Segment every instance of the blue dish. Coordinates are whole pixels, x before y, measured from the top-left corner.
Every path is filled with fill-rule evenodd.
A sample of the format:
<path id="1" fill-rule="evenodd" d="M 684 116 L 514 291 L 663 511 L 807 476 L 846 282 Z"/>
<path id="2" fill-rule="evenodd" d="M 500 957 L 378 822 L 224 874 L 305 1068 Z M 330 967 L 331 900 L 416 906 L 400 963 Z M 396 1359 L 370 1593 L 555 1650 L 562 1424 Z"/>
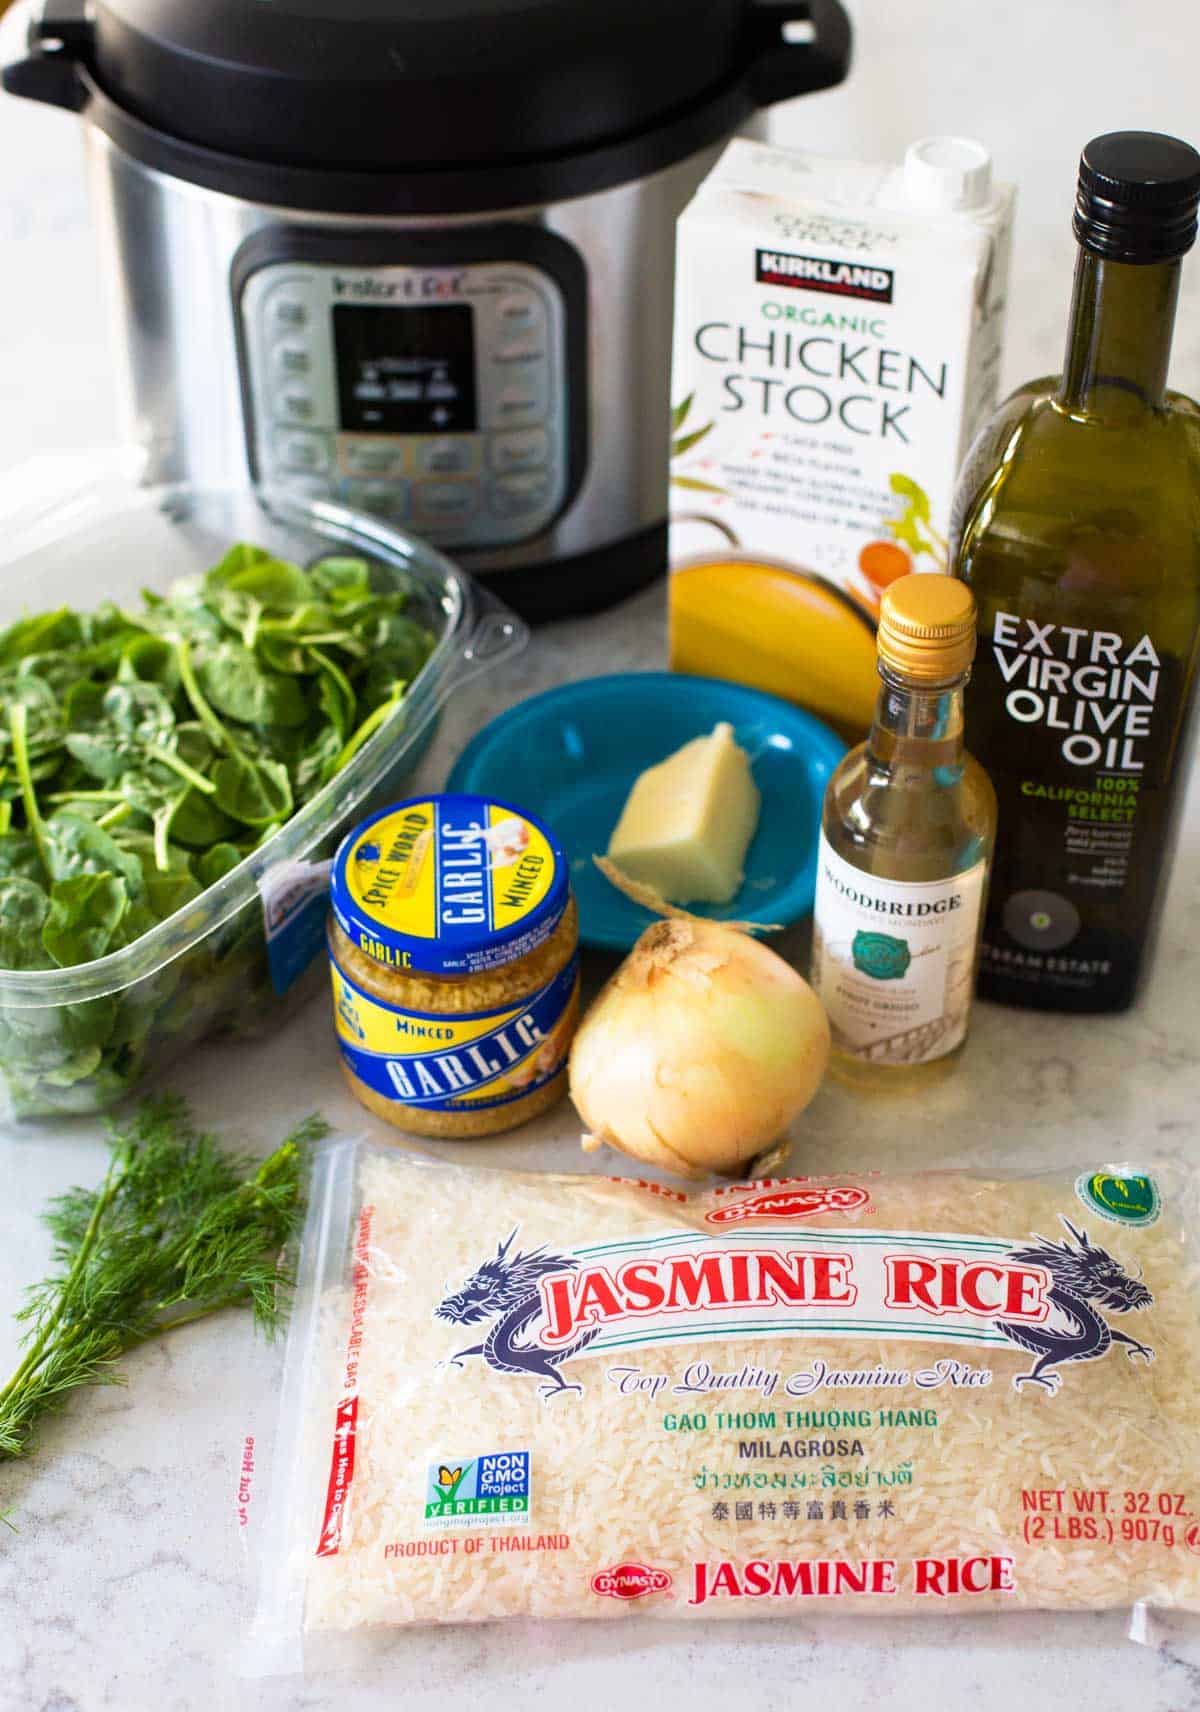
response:
<path id="1" fill-rule="evenodd" d="M 723 720 L 732 724 L 739 744 L 747 751 L 762 799 L 760 821 L 747 856 L 745 882 L 727 906 L 696 905 L 695 913 L 714 918 L 789 924 L 806 916 L 813 906 L 821 809 L 827 783 L 846 749 L 840 738 L 813 716 L 769 694 L 725 681 L 663 672 L 606 676 L 567 684 L 517 704 L 482 729 L 463 750 L 446 787 L 449 791 L 497 796 L 531 810 L 551 826 L 568 853 L 585 944 L 617 951 L 628 950 L 653 916 L 621 895 L 594 867 L 592 855 L 604 852 L 636 775 Z"/>

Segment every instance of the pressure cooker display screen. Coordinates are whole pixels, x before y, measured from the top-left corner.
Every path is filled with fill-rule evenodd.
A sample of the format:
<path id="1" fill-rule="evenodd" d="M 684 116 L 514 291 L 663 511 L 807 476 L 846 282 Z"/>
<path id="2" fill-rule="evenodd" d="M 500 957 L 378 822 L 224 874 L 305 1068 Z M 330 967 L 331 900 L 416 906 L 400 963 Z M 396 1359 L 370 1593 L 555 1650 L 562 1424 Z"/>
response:
<path id="1" fill-rule="evenodd" d="M 471 432 L 477 428 L 473 309 L 468 303 L 413 307 L 338 305 L 333 308 L 341 428 L 350 431 L 410 433 Z"/>

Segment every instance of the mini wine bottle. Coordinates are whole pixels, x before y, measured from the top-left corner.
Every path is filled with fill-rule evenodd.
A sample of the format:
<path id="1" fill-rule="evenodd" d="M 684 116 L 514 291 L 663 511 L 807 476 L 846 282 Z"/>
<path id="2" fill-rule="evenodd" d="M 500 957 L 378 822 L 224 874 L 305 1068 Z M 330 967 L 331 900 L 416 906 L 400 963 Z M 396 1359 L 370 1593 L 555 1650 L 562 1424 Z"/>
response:
<path id="1" fill-rule="evenodd" d="M 812 982 L 829 1016 L 833 1041 L 832 1069 L 844 1079 L 887 1085 L 924 1078 L 947 1065 L 965 1043 L 975 983 L 980 929 L 996 823 L 995 793 L 983 769 L 963 748 L 963 694 L 975 649 L 975 605 L 968 587 L 949 576 L 929 573 L 901 577 L 884 592 L 877 640 L 880 687 L 871 735 L 844 758 L 827 787 L 818 862 Z"/>

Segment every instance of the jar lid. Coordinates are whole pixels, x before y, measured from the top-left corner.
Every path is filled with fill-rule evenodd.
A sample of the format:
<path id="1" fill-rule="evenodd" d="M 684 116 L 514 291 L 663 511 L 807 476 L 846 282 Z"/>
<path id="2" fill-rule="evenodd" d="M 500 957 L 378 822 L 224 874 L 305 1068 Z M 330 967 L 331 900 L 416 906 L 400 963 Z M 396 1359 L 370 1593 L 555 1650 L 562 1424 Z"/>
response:
<path id="1" fill-rule="evenodd" d="M 551 937 L 566 911 L 570 876 L 565 854 L 544 823 L 514 805 L 474 795 L 446 794 L 411 799 L 382 810 L 353 828 L 337 851 L 332 876 L 332 908 L 341 930 L 363 953 L 385 967 L 448 976 L 465 976 L 496 968 L 528 954 Z"/>

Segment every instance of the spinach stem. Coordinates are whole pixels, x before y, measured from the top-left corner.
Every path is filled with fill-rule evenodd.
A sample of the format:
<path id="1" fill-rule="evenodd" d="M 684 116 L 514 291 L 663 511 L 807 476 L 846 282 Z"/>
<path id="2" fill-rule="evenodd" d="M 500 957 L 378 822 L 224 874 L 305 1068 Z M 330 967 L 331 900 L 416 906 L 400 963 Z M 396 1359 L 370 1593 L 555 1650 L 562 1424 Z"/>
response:
<path id="1" fill-rule="evenodd" d="M 336 759 L 334 772 L 340 771 L 383 723 L 402 705 L 407 684 L 399 680 L 394 686 L 391 697 L 379 706 L 364 720 L 342 748 Z"/>
<path id="2" fill-rule="evenodd" d="M 53 803 L 63 803 L 73 801 L 94 801 L 98 802 L 109 801 L 120 803 L 126 801 L 123 792 L 116 790 L 74 790 L 51 793 L 46 800 Z"/>
<path id="3" fill-rule="evenodd" d="M 148 745 L 146 752 L 151 758 L 174 772 L 202 794 L 214 794 L 216 790 L 215 784 L 177 755 L 156 745 Z"/>
<path id="4" fill-rule="evenodd" d="M 183 799 L 181 797 L 168 805 L 166 811 L 161 810 L 153 816 L 153 845 L 155 864 L 159 872 L 165 873 L 169 871 L 170 861 L 168 844 L 170 824 Z"/>
<path id="5" fill-rule="evenodd" d="M 349 710 L 351 720 L 357 704 L 356 694 L 347 676 L 337 664 L 320 649 L 309 644 L 309 651 L 313 659 L 317 661 L 321 669 L 334 684 Z"/>
<path id="6" fill-rule="evenodd" d="M 28 710 L 22 702 L 13 702 L 9 709 L 9 721 L 13 750 L 27 823 L 44 870 L 50 880 L 54 879 L 43 823 L 37 801 L 28 752 Z"/>
<path id="7" fill-rule="evenodd" d="M 214 712 L 201 691 L 195 675 L 188 641 L 183 637 L 177 637 L 174 641 L 183 686 L 193 710 L 209 735 L 218 746 L 234 756 L 241 757 L 242 753 L 231 734 Z"/>

